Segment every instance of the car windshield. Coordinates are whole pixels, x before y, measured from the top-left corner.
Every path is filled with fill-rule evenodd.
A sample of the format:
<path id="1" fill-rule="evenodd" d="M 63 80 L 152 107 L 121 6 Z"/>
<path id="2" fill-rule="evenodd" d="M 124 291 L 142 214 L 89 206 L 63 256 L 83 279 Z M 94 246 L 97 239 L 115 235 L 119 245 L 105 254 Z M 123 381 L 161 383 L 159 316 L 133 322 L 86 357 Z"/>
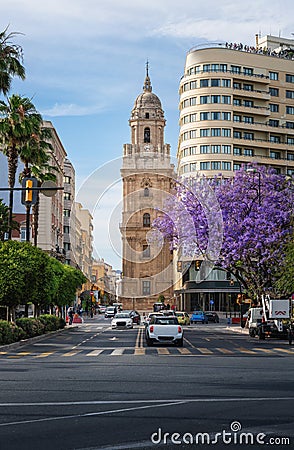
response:
<path id="1" fill-rule="evenodd" d="M 129 318 L 129 315 L 125 313 L 119 313 L 115 315 L 115 318 Z"/>
<path id="2" fill-rule="evenodd" d="M 184 314 L 182 313 L 176 313 L 176 316 L 179 317 L 184 317 Z"/>
<path id="3" fill-rule="evenodd" d="M 109 311 L 113 311 L 116 309 L 113 307 L 108 307 L 107 310 Z"/>
<path id="4" fill-rule="evenodd" d="M 178 324 L 177 319 L 173 317 L 157 317 L 154 319 L 154 323 L 156 324 L 163 325 L 173 325 Z"/>
<path id="5" fill-rule="evenodd" d="M 197 315 L 201 315 L 204 313 L 201 311 L 194 311 L 193 314 Z"/>

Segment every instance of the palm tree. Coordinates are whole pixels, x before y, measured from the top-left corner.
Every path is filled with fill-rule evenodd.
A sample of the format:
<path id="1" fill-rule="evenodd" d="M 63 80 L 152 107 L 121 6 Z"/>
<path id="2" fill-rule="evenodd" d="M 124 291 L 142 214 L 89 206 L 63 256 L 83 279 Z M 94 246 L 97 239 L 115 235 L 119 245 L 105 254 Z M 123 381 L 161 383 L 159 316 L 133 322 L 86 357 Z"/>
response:
<path id="1" fill-rule="evenodd" d="M 17 35 L 21 33 L 13 32 L 8 33 L 8 26 L 4 31 L 0 32 L 0 93 L 2 92 L 6 96 L 10 89 L 12 80 L 14 76 L 19 76 L 23 81 L 25 78 L 25 69 L 22 64 L 23 58 L 22 47 L 10 41 Z"/>
<path id="2" fill-rule="evenodd" d="M 0 100 L 0 144 L 2 151 L 8 158 L 8 185 L 10 189 L 9 202 L 9 239 L 11 239 L 11 228 L 13 209 L 13 188 L 14 188 L 19 155 L 22 155 L 24 160 L 28 168 L 29 159 L 28 155 L 30 146 L 32 146 L 31 157 L 30 163 L 38 163 L 42 162 L 42 156 L 44 152 L 42 137 L 42 128 L 43 120 L 41 115 L 36 111 L 35 107 L 29 98 L 18 96 L 20 95 L 12 95 L 6 102 Z"/>

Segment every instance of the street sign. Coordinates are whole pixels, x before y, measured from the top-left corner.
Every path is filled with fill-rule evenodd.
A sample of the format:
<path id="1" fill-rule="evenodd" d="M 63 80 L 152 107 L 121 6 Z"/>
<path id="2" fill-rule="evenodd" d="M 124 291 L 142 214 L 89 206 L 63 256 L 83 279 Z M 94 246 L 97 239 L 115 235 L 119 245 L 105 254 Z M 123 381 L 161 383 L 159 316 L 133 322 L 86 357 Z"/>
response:
<path id="1" fill-rule="evenodd" d="M 47 197 L 51 197 L 55 195 L 56 195 L 57 189 L 53 189 L 56 188 L 58 188 L 57 187 L 56 183 L 50 180 L 46 181 L 44 181 L 41 186 L 41 192 Z M 46 188 L 49 188 L 47 191 Z"/>

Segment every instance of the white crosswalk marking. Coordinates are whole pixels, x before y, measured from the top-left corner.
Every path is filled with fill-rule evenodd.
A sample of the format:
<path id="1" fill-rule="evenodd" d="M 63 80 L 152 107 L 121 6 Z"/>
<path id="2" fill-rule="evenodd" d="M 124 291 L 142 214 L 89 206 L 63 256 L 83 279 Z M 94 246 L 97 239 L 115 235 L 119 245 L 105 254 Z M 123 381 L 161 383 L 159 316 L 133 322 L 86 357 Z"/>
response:
<path id="1" fill-rule="evenodd" d="M 103 351 L 103 349 L 97 349 L 99 350 L 94 350 L 87 354 L 86 356 L 89 357 L 94 357 L 100 355 Z"/>
<path id="2" fill-rule="evenodd" d="M 116 349 L 111 352 L 111 356 L 120 355 L 122 355 L 124 351 L 124 348 L 118 348 Z"/>

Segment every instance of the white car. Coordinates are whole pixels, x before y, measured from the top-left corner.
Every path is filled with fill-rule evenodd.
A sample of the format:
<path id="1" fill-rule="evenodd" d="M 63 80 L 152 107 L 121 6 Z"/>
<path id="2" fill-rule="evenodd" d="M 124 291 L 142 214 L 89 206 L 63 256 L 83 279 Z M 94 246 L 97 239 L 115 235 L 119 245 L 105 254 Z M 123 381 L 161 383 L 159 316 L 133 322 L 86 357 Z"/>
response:
<path id="1" fill-rule="evenodd" d="M 129 314 L 127 313 L 122 313 L 117 313 L 113 319 L 112 318 L 111 325 L 112 329 L 121 328 L 133 328 L 133 321 Z"/>
<path id="2" fill-rule="evenodd" d="M 178 320 L 175 316 L 170 316 L 156 315 L 151 318 L 149 323 L 146 327 L 145 333 L 147 346 L 151 346 L 154 342 L 161 343 L 172 343 L 180 347 L 184 346 L 183 345 L 183 329 L 181 325 L 179 325 Z"/>

